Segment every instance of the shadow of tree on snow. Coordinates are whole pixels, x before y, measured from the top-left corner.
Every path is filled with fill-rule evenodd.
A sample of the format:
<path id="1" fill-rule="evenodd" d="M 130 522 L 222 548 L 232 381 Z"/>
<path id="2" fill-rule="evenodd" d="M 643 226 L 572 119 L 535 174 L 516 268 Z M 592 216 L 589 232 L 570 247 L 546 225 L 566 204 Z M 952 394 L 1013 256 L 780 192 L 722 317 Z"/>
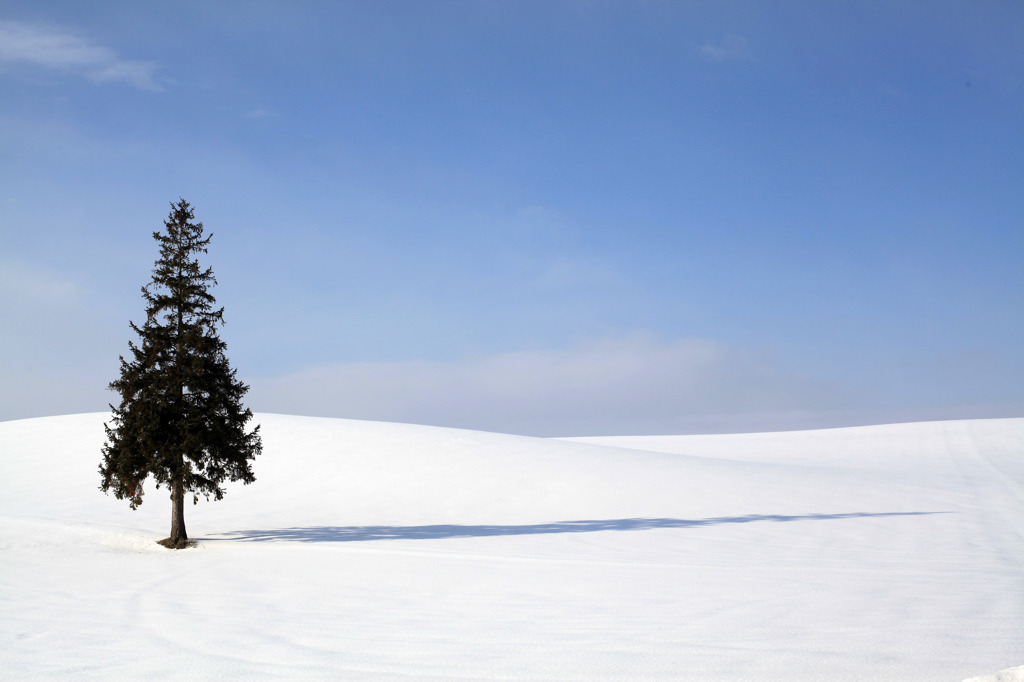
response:
<path id="1" fill-rule="evenodd" d="M 524 525 L 435 525 L 413 526 L 315 526 L 272 529 L 231 531 L 202 539 L 212 540 L 326 542 L 356 542 L 386 540 L 429 540 L 457 538 L 612 531 L 638 531 L 669 528 L 689 528 L 741 523 L 814 521 L 941 514 L 950 512 L 890 512 L 886 513 L 858 513 L 787 515 L 752 515 L 688 520 L 669 518 L 639 518 L 608 520 L 586 520 Z"/>

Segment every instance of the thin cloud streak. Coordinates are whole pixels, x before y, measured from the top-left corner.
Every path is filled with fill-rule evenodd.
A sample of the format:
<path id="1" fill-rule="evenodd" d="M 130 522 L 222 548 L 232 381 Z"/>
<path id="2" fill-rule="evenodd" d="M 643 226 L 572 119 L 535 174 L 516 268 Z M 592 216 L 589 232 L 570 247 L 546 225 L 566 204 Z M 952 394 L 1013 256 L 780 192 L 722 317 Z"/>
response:
<path id="1" fill-rule="evenodd" d="M 122 59 L 110 48 L 95 44 L 69 30 L 37 26 L 19 22 L 0 21 L 0 64 L 24 64 L 76 74 L 96 83 L 123 82 L 137 88 L 148 90 L 161 90 L 154 78 L 156 63 Z"/>
<path id="2" fill-rule="evenodd" d="M 606 339 L 569 349 L 506 353 L 444 362 L 338 363 L 281 377 L 252 379 L 251 404 L 254 410 L 438 425 L 544 436 L 671 432 L 683 429 L 694 415 L 746 415 L 760 413 L 796 412 L 848 408 L 850 400 L 838 389 L 788 374 L 760 355 L 704 339 L 685 339 L 663 342 L 644 332 L 621 338 Z"/>
<path id="3" fill-rule="evenodd" d="M 706 43 L 698 49 L 699 54 L 708 61 L 717 62 L 721 62 L 732 59 L 738 59 L 744 57 L 747 52 L 747 40 L 738 36 L 729 36 L 718 43 Z"/>

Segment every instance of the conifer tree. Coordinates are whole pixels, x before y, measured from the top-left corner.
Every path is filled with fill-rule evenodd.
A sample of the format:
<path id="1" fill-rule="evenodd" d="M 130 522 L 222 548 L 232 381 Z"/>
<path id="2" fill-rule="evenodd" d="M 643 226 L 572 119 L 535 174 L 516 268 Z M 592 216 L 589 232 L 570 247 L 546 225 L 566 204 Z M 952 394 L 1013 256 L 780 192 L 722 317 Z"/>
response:
<path id="1" fill-rule="evenodd" d="M 208 289 L 217 283 L 211 268 L 201 269 L 197 259 L 199 253 L 205 254 L 212 235 L 204 237 L 202 223 L 193 222 L 193 208 L 182 198 L 172 207 L 163 232 L 152 233 L 161 250 L 149 283 L 141 288 L 146 304 L 146 320 L 142 326 L 128 322 L 142 343 L 129 342 L 131 360 L 121 357 L 120 377 L 108 385 L 122 396 L 110 423 L 105 425 L 107 439 L 102 449 L 101 490 L 127 500 L 133 510 L 142 503 L 144 481 L 152 474 L 158 488 L 162 485 L 169 489 L 172 505 L 170 537 L 160 542 L 168 547 L 182 548 L 189 544 L 184 520 L 184 498 L 189 493 L 196 504 L 200 495 L 220 500 L 224 494 L 223 483 L 227 480 L 248 484 L 256 480 L 250 463 L 262 450 L 259 427 L 245 431 L 253 413 L 240 402 L 249 387 L 238 380 L 225 355 L 226 345 L 218 336 L 217 327 L 223 324 L 223 308 L 214 309 L 215 299 Z"/>

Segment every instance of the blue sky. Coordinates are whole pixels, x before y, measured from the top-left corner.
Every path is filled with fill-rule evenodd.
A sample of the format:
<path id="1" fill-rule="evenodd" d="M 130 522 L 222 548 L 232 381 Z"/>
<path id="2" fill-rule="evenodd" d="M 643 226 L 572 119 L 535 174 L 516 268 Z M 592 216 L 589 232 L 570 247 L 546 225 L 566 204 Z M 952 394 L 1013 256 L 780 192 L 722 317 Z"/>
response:
<path id="1" fill-rule="evenodd" d="M 247 402 L 254 410 L 415 422 L 543 435 L 588 435 L 765 430 L 939 418 L 1024 415 L 1024 6 L 1016 2 L 478 2 L 0 3 L 0 315 L 0 420 L 99 410 L 115 397 L 106 389 L 144 306 L 139 293 L 157 255 L 152 236 L 179 195 L 189 200 L 214 238 L 207 262 L 215 269 L 231 361 L 252 388 Z"/>

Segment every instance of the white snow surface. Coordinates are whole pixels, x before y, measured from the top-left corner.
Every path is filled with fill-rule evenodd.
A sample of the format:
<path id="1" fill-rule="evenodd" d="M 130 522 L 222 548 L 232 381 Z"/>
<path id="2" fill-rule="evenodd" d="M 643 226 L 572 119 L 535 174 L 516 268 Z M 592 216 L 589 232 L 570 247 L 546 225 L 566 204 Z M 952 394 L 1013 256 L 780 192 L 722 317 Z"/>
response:
<path id="1" fill-rule="evenodd" d="M 1007 669 L 991 675 L 975 676 L 963 682 L 1024 682 L 1024 666 L 1020 666 L 1009 669 Z"/>
<path id="2" fill-rule="evenodd" d="M 98 491 L 104 413 L 0 422 L 0 679 L 175 679 L 885 681 L 1021 680 L 1011 668 L 1024 662 L 1024 419 L 935 422 L 801 432 L 712 436 L 545 439 L 411 425 L 260 414 L 265 452 L 255 461 L 256 484 L 230 486 L 224 501 L 186 507 L 188 530 L 199 546 L 176 552 L 155 544 L 170 528 L 167 491 L 150 488 L 139 511 Z"/>

